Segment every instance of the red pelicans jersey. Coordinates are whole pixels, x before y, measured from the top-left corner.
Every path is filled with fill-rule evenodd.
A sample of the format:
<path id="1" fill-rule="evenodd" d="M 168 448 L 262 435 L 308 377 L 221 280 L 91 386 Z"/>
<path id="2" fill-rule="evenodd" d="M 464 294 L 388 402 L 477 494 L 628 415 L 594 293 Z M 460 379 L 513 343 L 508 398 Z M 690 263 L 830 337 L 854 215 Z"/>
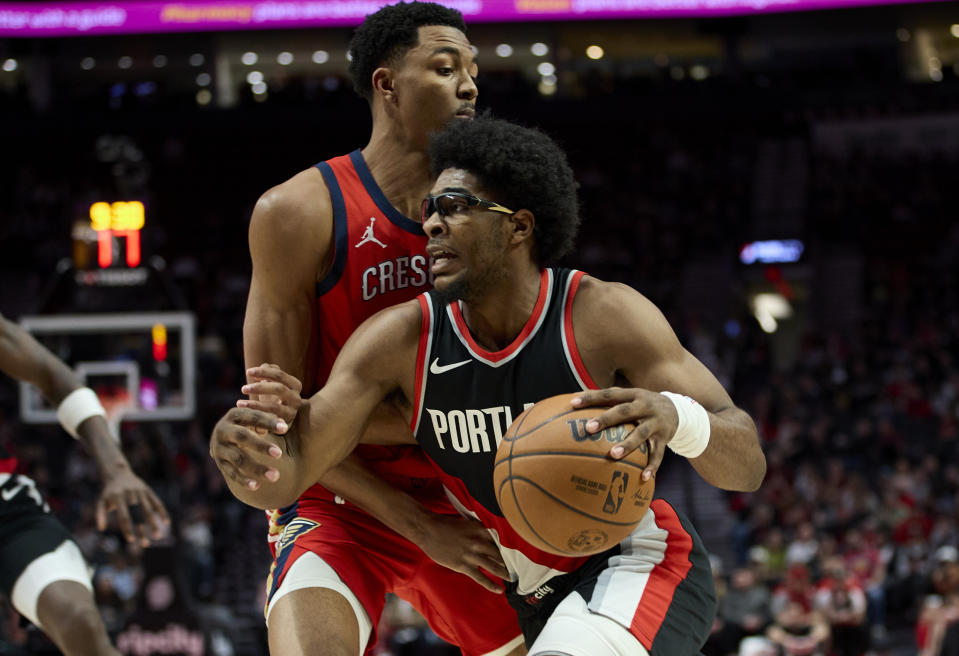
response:
<path id="1" fill-rule="evenodd" d="M 304 394 L 312 394 L 325 383 L 336 357 L 350 335 L 365 320 L 382 309 L 414 298 L 429 287 L 428 258 L 425 253 L 426 238 L 420 223 L 403 215 L 392 206 L 375 181 L 360 151 L 316 164 L 330 192 L 333 213 L 334 235 L 334 260 L 326 277 L 317 283 L 314 328 Z M 417 446 L 359 446 L 356 452 L 374 472 L 391 484 L 411 494 L 433 509 L 452 513 L 433 468 Z M 281 526 L 294 516 L 309 516 L 311 501 L 331 501 L 335 495 L 316 484 L 304 493 L 293 512 L 288 509 L 276 520 Z"/>
<path id="2" fill-rule="evenodd" d="M 399 213 L 389 202 L 374 180 L 360 152 L 356 150 L 352 153 L 317 164 L 330 192 L 334 217 L 334 261 L 328 274 L 316 287 L 316 323 L 318 339 L 312 382 L 314 391 L 325 383 L 337 355 L 349 336 L 366 319 L 382 309 L 414 298 L 429 286 L 428 259 L 425 253 L 425 237 L 421 224 Z"/>

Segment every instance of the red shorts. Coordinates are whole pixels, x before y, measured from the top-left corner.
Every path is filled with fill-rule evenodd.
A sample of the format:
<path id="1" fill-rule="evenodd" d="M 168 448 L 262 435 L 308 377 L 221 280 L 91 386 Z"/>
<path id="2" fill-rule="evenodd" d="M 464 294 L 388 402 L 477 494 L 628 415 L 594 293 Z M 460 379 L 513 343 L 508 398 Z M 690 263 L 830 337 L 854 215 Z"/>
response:
<path id="1" fill-rule="evenodd" d="M 386 593 L 393 593 L 410 603 L 423 615 L 437 635 L 460 648 L 465 656 L 480 656 L 497 650 L 521 635 L 517 616 L 503 595 L 490 592 L 465 575 L 436 564 L 417 546 L 352 504 L 339 502 L 326 489 L 315 487 L 303 495 L 296 507 L 285 512 L 279 520 L 279 530 L 289 523 L 289 529 L 275 542 L 276 554 L 267 588 L 267 604 L 293 564 L 303 554 L 313 552 L 332 567 L 365 608 L 372 623 L 372 633 L 366 647 L 369 654 L 376 641 L 375 631 L 384 607 Z M 458 516 L 433 478 L 427 485 L 422 474 L 433 471 L 417 446 L 410 449 L 401 448 L 403 457 L 390 460 L 390 472 L 383 471 L 383 461 L 368 462 L 372 469 L 435 511 Z M 408 472 L 412 482 L 404 485 L 397 470 Z"/>

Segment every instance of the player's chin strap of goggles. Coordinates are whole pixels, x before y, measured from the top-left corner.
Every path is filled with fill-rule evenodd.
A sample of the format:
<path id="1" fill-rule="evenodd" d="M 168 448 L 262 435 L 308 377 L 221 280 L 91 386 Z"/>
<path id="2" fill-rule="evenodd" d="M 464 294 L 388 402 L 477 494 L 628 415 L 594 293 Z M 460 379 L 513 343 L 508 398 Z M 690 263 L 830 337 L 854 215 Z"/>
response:
<path id="1" fill-rule="evenodd" d="M 678 415 L 678 424 L 675 434 L 667 445 L 673 452 L 687 458 L 694 458 L 700 456 L 705 450 L 709 442 L 711 429 L 708 413 L 700 404 L 690 397 L 672 392 L 665 391 L 660 393 L 669 399 L 675 407 Z"/>
<path id="2" fill-rule="evenodd" d="M 68 394 L 59 405 L 56 412 L 57 419 L 61 425 L 74 439 L 78 439 L 78 427 L 87 419 L 94 416 L 106 417 L 106 412 L 94 391 L 88 387 L 80 387 Z"/>

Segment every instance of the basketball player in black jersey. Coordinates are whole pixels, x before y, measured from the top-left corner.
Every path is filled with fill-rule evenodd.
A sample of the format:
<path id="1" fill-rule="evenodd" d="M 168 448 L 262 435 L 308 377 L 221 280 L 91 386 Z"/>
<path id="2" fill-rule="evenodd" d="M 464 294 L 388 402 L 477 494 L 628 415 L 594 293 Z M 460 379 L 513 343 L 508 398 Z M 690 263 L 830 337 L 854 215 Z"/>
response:
<path id="1" fill-rule="evenodd" d="M 16 459 L 0 445 L 0 583 L 15 609 L 44 631 L 66 656 L 119 654 L 111 644 L 95 603 L 86 563 L 67 529 L 54 517 L 31 479 L 16 472 Z M 98 528 L 106 529 L 108 512 L 116 511 L 120 529 L 129 541 L 149 545 L 148 527 L 152 527 L 152 537 L 158 538 L 169 521 L 165 508 L 150 488 L 133 473 L 117 442 L 110 434 L 103 409 L 92 391 L 83 386 L 77 375 L 19 326 L 0 316 L 0 370 L 19 380 L 35 384 L 47 399 L 58 406 L 58 418 L 65 429 L 82 442 L 97 464 L 104 486 L 96 510 Z M 131 520 L 133 507 L 142 511 L 143 522 Z"/>
<path id="2" fill-rule="evenodd" d="M 573 404 L 597 407 L 597 417 L 586 425 L 590 433 L 630 421 L 637 425 L 627 439 L 609 451 L 617 459 L 647 441 L 651 456 L 643 477 L 655 475 L 667 449 L 686 457 L 705 480 L 725 490 L 757 490 L 766 471 L 753 420 L 735 405 L 714 376 L 681 345 L 659 310 L 632 288 L 549 266 L 569 250 L 578 222 L 575 182 L 561 150 L 546 135 L 502 121 L 482 119 L 447 128 L 431 142 L 431 160 L 438 177 L 422 208 L 435 291 L 376 314 L 355 332 L 338 357 L 326 386 L 292 413 L 277 417 L 255 402 L 231 411 L 231 421 L 286 435 L 263 440 L 285 449 L 282 458 L 268 462 L 280 472 L 275 482 L 262 477 L 263 445 L 248 454 L 244 473 L 260 481 L 258 490 L 227 481 L 237 498 L 260 508 L 286 504 L 351 451 L 376 404 L 389 397 L 402 406 L 420 445 L 430 454 L 461 511 L 486 525 L 499 543 L 510 574 L 509 589 L 533 655 L 608 656 L 683 656 L 697 653 L 712 627 L 715 599 L 705 550 L 690 523 L 664 500 L 656 500 L 630 537 L 606 552 L 589 558 L 565 558 L 542 553 L 515 535 L 503 518 L 492 491 L 493 442 L 525 405 L 562 392 L 582 392 Z M 296 381 L 269 364 L 254 372 L 262 381 L 244 387 L 243 393 L 282 395 L 286 404 L 296 407 Z"/>

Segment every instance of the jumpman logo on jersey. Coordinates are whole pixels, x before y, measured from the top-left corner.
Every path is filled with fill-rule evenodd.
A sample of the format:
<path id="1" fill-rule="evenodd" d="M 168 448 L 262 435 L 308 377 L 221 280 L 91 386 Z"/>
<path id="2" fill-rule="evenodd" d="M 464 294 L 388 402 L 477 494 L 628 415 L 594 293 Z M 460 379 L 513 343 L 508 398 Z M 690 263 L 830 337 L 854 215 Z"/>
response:
<path id="1" fill-rule="evenodd" d="M 357 248 L 368 242 L 373 242 L 379 245 L 383 248 L 386 248 L 386 244 L 378 240 L 374 235 L 373 229 L 375 221 L 375 217 L 370 217 L 370 223 L 364 232 L 362 239 L 354 246 Z"/>

